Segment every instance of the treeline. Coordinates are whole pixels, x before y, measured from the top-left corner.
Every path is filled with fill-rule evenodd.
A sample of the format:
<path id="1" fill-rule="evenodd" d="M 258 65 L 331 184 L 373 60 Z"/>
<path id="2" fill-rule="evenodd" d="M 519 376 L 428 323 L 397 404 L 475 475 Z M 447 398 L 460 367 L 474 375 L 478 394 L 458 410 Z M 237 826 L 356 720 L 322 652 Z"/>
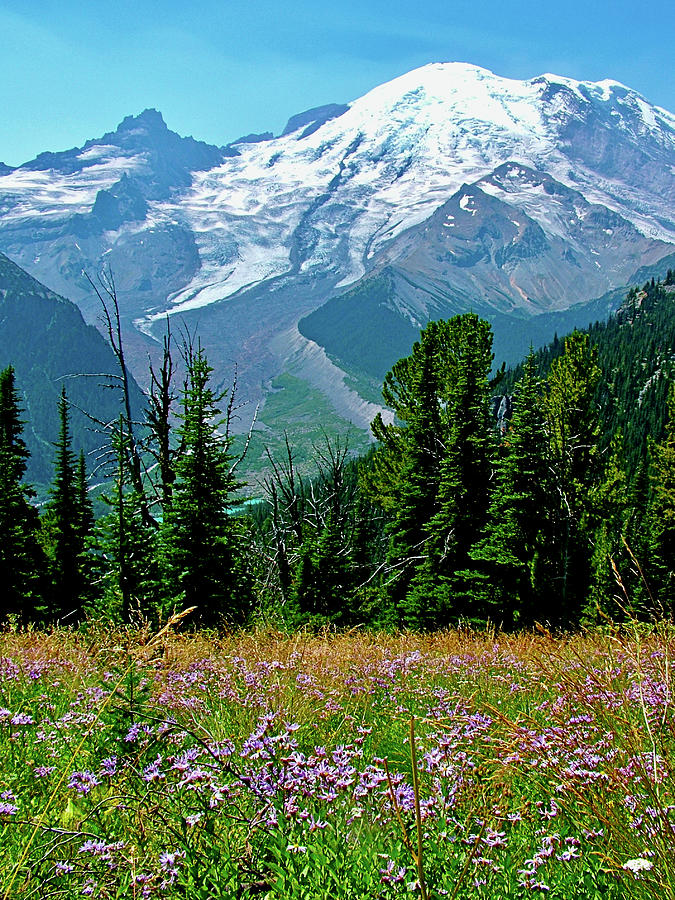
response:
<path id="1" fill-rule="evenodd" d="M 59 406 L 61 426 L 55 457 L 55 475 L 50 495 L 40 516 L 32 504 L 33 491 L 22 482 L 28 453 L 21 435 L 21 420 L 13 369 L 9 367 L 0 374 L 0 577 L 5 588 L 0 606 L 2 618 L 22 622 L 77 624 L 84 616 L 101 616 L 113 621 L 165 620 L 176 607 L 198 606 L 198 620 L 203 626 L 244 623 L 253 605 L 251 579 L 247 577 L 241 524 L 227 514 L 237 487 L 230 437 L 218 431 L 218 398 L 209 385 L 211 371 L 200 348 L 189 356 L 181 404 L 181 424 L 172 442 L 170 419 L 171 400 L 170 357 L 165 354 L 165 366 L 150 395 L 143 444 L 139 442 L 127 408 L 109 430 L 110 444 L 107 454 L 114 464 L 108 496 L 103 497 L 109 511 L 95 522 L 87 485 L 84 459 L 72 453 L 68 404 L 64 389 Z"/>
<path id="2" fill-rule="evenodd" d="M 667 397 L 673 374 L 673 355 L 675 347 L 675 272 L 669 269 L 663 282 L 651 280 L 641 287 L 632 288 L 615 314 L 607 322 L 597 322 L 588 329 L 591 342 L 597 349 L 597 360 L 603 376 L 599 379 L 595 400 L 600 409 L 604 442 L 608 442 L 619 431 L 623 434 L 626 462 L 631 476 L 644 464 L 650 438 L 663 435 L 668 412 Z M 564 349 L 564 342 L 556 337 L 552 343 L 536 351 L 534 355 L 536 373 L 543 378 L 548 374 L 553 360 L 560 356 Z M 512 394 L 516 382 L 522 377 L 523 369 L 521 365 L 506 373 L 500 388 L 503 394 Z"/>
<path id="3" fill-rule="evenodd" d="M 151 388 L 141 429 L 133 420 L 123 387 L 119 421 L 107 424 L 107 512 L 95 521 L 89 500 L 84 458 L 73 453 L 66 393 L 58 404 L 61 428 L 55 451 L 55 474 L 49 498 L 39 514 L 24 478 L 27 457 L 12 367 L 0 374 L 0 577 L 5 588 L 0 613 L 4 621 L 73 624 L 93 615 L 115 621 L 165 621 L 173 611 L 194 607 L 189 620 L 200 627 L 241 626 L 257 618 L 278 625 L 403 627 L 427 630 L 463 622 L 525 627 L 537 622 L 564 627 L 587 621 L 671 615 L 675 598 L 675 408 L 671 359 L 675 342 L 671 272 L 666 280 L 630 294 L 616 319 L 530 356 L 517 373 L 493 375 L 491 326 L 472 313 L 427 325 L 409 356 L 396 363 L 384 380 L 383 397 L 393 416 L 374 420 L 375 448 L 364 460 L 350 460 L 347 443 L 327 441 L 316 447 L 314 476 L 298 475 L 290 442 L 282 459 L 271 458 L 262 503 L 241 507 L 242 486 L 236 474 L 246 447 L 237 448 L 230 428 L 236 407 L 234 392 L 216 393 L 203 349 L 183 345 L 185 379 L 178 391 L 168 335 L 161 370 L 151 372 Z M 110 329 L 113 346 L 124 374 L 123 349 Z"/>

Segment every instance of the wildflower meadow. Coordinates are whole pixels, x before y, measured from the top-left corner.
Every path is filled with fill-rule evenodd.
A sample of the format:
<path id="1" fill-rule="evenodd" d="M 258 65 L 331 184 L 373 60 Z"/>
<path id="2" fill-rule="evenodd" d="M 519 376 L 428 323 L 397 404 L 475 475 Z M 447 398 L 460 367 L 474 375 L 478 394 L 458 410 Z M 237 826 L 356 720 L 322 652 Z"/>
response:
<path id="1" fill-rule="evenodd" d="M 504 898 L 547 897 L 570 898 L 675 897 L 674 711 L 671 684 L 675 634 L 667 627 L 556 638 L 547 633 L 513 636 L 450 631 L 430 637 L 362 634 L 285 635 L 263 632 L 220 638 L 133 630 L 36 633 L 5 631 L 0 640 L 0 895 L 5 898 L 317 898 Z"/>

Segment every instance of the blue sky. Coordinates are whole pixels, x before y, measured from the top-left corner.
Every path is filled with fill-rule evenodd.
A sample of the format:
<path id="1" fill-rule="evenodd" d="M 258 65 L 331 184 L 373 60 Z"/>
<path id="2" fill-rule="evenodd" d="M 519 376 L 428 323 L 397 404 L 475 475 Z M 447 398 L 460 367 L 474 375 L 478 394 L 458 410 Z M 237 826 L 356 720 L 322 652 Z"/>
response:
<path id="1" fill-rule="evenodd" d="M 44 150 L 63 150 L 115 128 L 124 116 L 151 107 L 159 108 L 171 129 L 220 145 L 249 132 L 280 131 L 290 115 L 327 102 L 348 102 L 380 83 L 431 61 L 461 61 L 479 64 L 507 77 L 528 78 L 548 71 L 590 81 L 610 77 L 630 85 L 653 102 L 675 112 L 675 78 L 672 71 L 672 49 L 675 36 L 675 4 L 670 0 L 650 0 L 646 3 L 562 0 L 558 3 L 498 0 L 360 0 L 326 4 L 320 0 L 188 0 L 112 0 L 0 0 L 0 160 L 15 166 Z"/>

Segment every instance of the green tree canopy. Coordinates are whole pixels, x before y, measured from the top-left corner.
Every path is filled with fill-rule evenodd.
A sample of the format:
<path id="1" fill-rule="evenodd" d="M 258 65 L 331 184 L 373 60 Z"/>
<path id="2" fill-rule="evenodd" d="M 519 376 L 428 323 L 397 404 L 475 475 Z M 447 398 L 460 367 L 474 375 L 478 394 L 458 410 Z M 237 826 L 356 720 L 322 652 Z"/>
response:
<path id="1" fill-rule="evenodd" d="M 39 518 L 37 512 L 30 502 L 35 493 L 22 480 L 25 473 L 28 454 L 22 435 L 23 428 L 13 367 L 9 366 L 0 373 L 0 585 L 2 585 L 0 607 L 0 621 L 14 615 L 21 623 L 33 620 L 39 615 L 43 601 L 45 560 L 38 542 Z"/>
<path id="2" fill-rule="evenodd" d="M 199 348 L 188 359 L 188 374 L 182 401 L 182 425 L 179 431 L 182 452 L 175 465 L 176 476 L 171 503 L 165 514 L 162 532 L 165 560 L 165 579 L 175 595 L 187 605 L 197 607 L 196 618 L 203 626 L 212 627 L 225 623 L 240 624 L 248 617 L 252 603 L 251 589 L 245 565 L 240 524 L 229 513 L 235 491 L 239 486 L 235 479 L 228 418 L 223 419 L 219 405 L 227 397 L 227 393 L 216 394 L 210 385 L 211 371 L 203 349 Z"/>
<path id="3" fill-rule="evenodd" d="M 64 620 L 71 624 L 79 619 L 89 592 L 90 574 L 85 553 L 87 537 L 92 526 L 92 513 L 86 490 L 86 475 L 83 456 L 77 463 L 72 449 L 67 395 L 63 387 L 58 407 L 60 427 L 56 449 L 55 472 L 53 484 L 42 520 L 42 539 L 47 557 L 50 580 L 49 615 L 51 619 Z"/>
<path id="4" fill-rule="evenodd" d="M 531 352 L 525 364 L 522 378 L 516 386 L 513 399 L 513 413 L 502 439 L 500 451 L 496 459 L 491 499 L 485 529 L 470 555 L 477 564 L 475 592 L 487 616 L 497 623 L 509 627 L 546 618 L 546 598 L 550 590 L 545 571 L 550 568 L 551 534 L 550 508 L 552 493 L 548 438 L 542 405 L 542 382 L 537 376 L 534 356 Z"/>
<path id="5" fill-rule="evenodd" d="M 465 573 L 470 561 L 468 553 L 485 522 L 493 447 L 489 411 L 489 374 L 492 362 L 492 337 L 489 324 L 474 314 L 464 314 L 447 321 L 431 322 L 423 331 L 410 356 L 396 363 L 385 379 L 382 395 L 396 416 L 389 425 L 378 415 L 371 428 L 381 443 L 370 480 L 370 490 L 383 507 L 391 511 L 389 566 L 389 590 L 395 618 L 405 624 L 429 629 L 470 613 Z"/>

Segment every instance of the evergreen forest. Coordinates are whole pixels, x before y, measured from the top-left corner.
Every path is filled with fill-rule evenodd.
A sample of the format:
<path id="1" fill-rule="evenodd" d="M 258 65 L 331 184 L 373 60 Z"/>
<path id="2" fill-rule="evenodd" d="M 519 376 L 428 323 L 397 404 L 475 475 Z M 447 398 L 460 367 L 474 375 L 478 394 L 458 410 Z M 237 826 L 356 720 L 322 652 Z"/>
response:
<path id="1" fill-rule="evenodd" d="M 248 440 L 232 433 L 237 391 L 218 392 L 200 342 L 176 348 L 167 332 L 161 369 L 152 371 L 142 423 L 132 410 L 121 345 L 112 344 L 121 366 L 119 416 L 100 430 L 103 449 L 94 462 L 72 443 L 69 396 L 63 387 L 58 401 L 59 437 L 53 449 L 53 479 L 47 500 L 39 506 L 25 475 L 28 459 L 17 375 L 11 365 L 0 374 L 0 578 L 5 588 L 0 605 L 0 619 L 13 625 L 74 625 L 93 618 L 116 623 L 165 623 L 173 613 L 189 609 L 185 622 L 203 628 L 234 628 L 258 622 L 286 628 L 355 627 L 431 631 L 451 625 L 493 625 L 511 631 L 539 624 L 553 628 L 672 615 L 675 593 L 675 275 L 670 269 L 664 279 L 631 290 L 615 316 L 530 354 L 514 371 L 494 370 L 491 325 L 471 312 L 426 325 L 409 352 L 385 374 L 382 395 L 391 417 L 378 416 L 371 425 L 376 442 L 365 458 L 353 459 L 347 441 L 326 438 L 315 446 L 313 475 L 300 474 L 289 439 L 281 456 L 271 455 L 260 502 L 244 503 L 247 487 L 237 475 Z M 93 512 L 90 484 L 105 480 L 104 511 Z M 184 379 L 178 384 L 175 354 L 181 354 Z"/>

